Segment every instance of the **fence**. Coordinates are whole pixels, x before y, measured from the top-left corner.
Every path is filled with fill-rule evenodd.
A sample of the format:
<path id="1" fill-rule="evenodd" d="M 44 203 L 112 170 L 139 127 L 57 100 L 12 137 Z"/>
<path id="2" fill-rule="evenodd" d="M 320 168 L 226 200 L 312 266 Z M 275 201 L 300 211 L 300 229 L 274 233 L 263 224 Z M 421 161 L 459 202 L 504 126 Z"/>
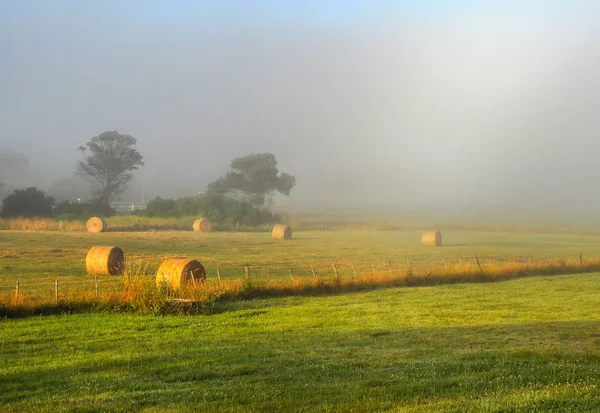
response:
<path id="1" fill-rule="evenodd" d="M 491 274 L 501 272 L 505 275 L 511 271 L 530 270 L 540 272 L 560 273 L 561 269 L 566 273 L 593 271 L 600 271 L 600 257 L 586 258 L 581 254 L 569 260 L 555 259 L 535 259 L 530 256 L 506 257 L 493 257 L 461 256 L 450 259 L 414 259 L 410 257 L 373 261 L 306 262 L 301 264 L 279 263 L 261 263 L 253 265 L 208 268 L 206 284 L 219 284 L 223 281 L 245 279 L 267 281 L 283 281 L 288 280 L 292 282 L 301 281 L 306 278 L 317 279 L 355 279 L 369 275 L 380 275 L 399 276 L 409 274 L 438 275 Z M 125 276 L 98 276 L 76 275 L 59 277 L 46 275 L 38 277 L 34 276 L 0 276 L 0 304 L 5 300 L 17 301 L 26 294 L 28 298 L 49 300 L 50 295 L 56 303 L 64 298 L 83 296 L 91 298 L 124 292 L 126 277 L 137 277 L 145 282 L 154 284 L 155 280 L 156 267 L 147 265 L 126 272 Z"/>

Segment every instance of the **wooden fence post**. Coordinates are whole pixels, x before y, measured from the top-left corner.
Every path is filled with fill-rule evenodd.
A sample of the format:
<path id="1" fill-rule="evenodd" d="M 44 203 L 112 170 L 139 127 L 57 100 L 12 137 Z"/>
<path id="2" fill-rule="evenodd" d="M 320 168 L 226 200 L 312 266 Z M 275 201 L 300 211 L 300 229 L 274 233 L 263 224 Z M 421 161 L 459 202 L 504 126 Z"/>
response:
<path id="1" fill-rule="evenodd" d="M 20 288 L 20 283 L 18 280 L 16 283 L 15 299 L 15 303 L 18 304 L 18 300 Z"/>
<path id="2" fill-rule="evenodd" d="M 55 304 L 58 304 L 59 289 L 58 285 L 58 281 L 56 278 L 55 283 Z"/>
<path id="3" fill-rule="evenodd" d="M 474 257 L 477 264 L 479 268 L 481 273 L 483 274 L 483 269 L 477 256 Z"/>
<path id="4" fill-rule="evenodd" d="M 339 275 L 337 267 L 335 263 L 332 263 L 332 265 L 334 272 L 336 278 L 339 278 Z"/>
<path id="5" fill-rule="evenodd" d="M 310 266 L 313 277 L 316 278 L 316 275 L 313 264 L 310 265 Z"/>
<path id="6" fill-rule="evenodd" d="M 98 299 L 99 294 L 98 283 L 98 277 L 96 274 L 95 279 L 95 295 L 97 301 Z"/>

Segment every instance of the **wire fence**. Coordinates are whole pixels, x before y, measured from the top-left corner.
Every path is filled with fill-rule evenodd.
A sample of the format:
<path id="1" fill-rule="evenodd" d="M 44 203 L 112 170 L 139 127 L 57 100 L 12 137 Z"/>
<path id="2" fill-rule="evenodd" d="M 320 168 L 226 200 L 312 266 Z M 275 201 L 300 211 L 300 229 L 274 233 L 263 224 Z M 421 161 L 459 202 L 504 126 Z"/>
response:
<path id="1" fill-rule="evenodd" d="M 324 277 L 355 278 L 370 274 L 399 274 L 411 272 L 422 273 L 439 273 L 458 272 L 471 269 L 476 269 L 483 273 L 494 271 L 496 267 L 513 263 L 519 265 L 541 265 L 553 263 L 557 265 L 565 260 L 536 258 L 527 255 L 510 257 L 462 256 L 447 258 L 416 258 L 409 257 L 372 261 L 360 260 L 354 261 L 344 260 L 328 262 L 323 261 L 305 262 L 297 264 L 281 263 L 262 263 L 255 265 L 214 267 L 206 269 L 206 283 L 212 283 L 245 278 L 267 280 L 299 280 L 305 277 L 320 278 Z M 16 297 L 25 294 L 31 297 L 53 296 L 57 302 L 62 298 L 85 294 L 92 297 L 108 293 L 117 293 L 123 291 L 127 277 L 133 274 L 127 272 L 121 276 L 58 275 L 50 274 L 20 276 L 16 274 L 0 274 L 0 297 L 9 297 L 14 293 Z M 156 276 L 156 268 L 152 266 L 144 266 L 144 271 L 134 271 L 133 275 L 153 283 Z M 587 259 L 580 252 L 578 257 L 571 258 L 583 266 Z M 593 259 L 594 263 L 600 262 L 600 258 L 597 253 Z"/>

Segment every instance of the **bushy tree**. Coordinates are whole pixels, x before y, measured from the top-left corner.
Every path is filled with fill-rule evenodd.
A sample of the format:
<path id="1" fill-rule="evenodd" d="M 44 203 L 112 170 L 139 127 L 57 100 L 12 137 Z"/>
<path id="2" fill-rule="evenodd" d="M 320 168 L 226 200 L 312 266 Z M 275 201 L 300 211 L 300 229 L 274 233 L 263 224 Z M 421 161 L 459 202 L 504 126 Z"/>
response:
<path id="1" fill-rule="evenodd" d="M 231 198 L 217 194 L 207 193 L 192 197 L 187 197 L 174 200 L 158 198 L 148 203 L 147 208 L 141 213 L 146 216 L 176 217 L 187 216 L 202 216 L 210 219 L 213 223 L 232 226 L 238 224 L 246 226 L 254 226 L 269 223 L 276 223 L 280 221 L 280 217 L 271 211 L 259 208 L 253 205 L 249 201 Z"/>
<path id="2" fill-rule="evenodd" d="M 62 201 L 55 204 L 53 211 L 53 216 L 67 219 L 86 218 L 86 219 L 93 216 L 111 216 L 116 214 L 115 210 L 104 204 L 96 202 L 86 202 L 82 203 L 80 202 Z"/>
<path id="3" fill-rule="evenodd" d="M 46 196 L 44 192 L 34 187 L 31 187 L 23 190 L 19 188 L 15 190 L 3 200 L 3 204 L 0 216 L 5 217 L 43 217 L 52 216 L 54 200 L 52 197 Z"/>
<path id="4" fill-rule="evenodd" d="M 277 167 L 277 162 L 275 156 L 269 153 L 262 153 L 260 154 L 253 154 L 236 158 L 230 164 L 231 170 L 223 177 L 219 178 L 208 186 L 208 192 L 212 194 L 225 194 L 232 193 L 244 196 L 246 200 L 252 204 L 257 206 L 264 205 L 265 201 L 265 196 L 273 191 L 277 191 L 288 196 L 295 183 L 295 177 L 286 173 L 280 173 Z"/>
<path id="5" fill-rule="evenodd" d="M 92 138 L 86 145 L 78 148 L 84 155 L 85 159 L 77 164 L 77 172 L 93 180 L 99 184 L 99 189 L 93 191 L 95 200 L 103 204 L 108 205 L 120 194 L 124 191 L 133 176 L 130 172 L 144 165 L 142 155 L 135 149 L 136 139 L 128 135 L 122 135 L 115 131 L 109 131 Z M 90 154 L 86 155 L 88 149 Z"/>
<path id="6" fill-rule="evenodd" d="M 175 210 L 175 200 L 171 199 L 165 199 L 158 197 L 153 200 L 147 203 L 146 207 L 143 211 L 143 215 L 151 217 L 168 217 L 179 216 Z"/>

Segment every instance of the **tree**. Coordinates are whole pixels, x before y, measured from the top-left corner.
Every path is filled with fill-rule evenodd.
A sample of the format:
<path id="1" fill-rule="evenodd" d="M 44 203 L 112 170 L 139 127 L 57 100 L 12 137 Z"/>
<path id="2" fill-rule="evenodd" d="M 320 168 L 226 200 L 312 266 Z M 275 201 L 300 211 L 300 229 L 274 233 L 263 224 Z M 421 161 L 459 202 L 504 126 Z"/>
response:
<path id="1" fill-rule="evenodd" d="M 14 190 L 12 194 L 6 197 L 3 201 L 3 206 L 0 212 L 0 216 L 5 217 L 24 217 L 51 216 L 54 202 L 52 197 L 46 196 L 44 192 L 34 187 L 31 187 L 24 190 L 18 189 Z"/>
<path id="2" fill-rule="evenodd" d="M 93 191 L 95 200 L 103 204 L 108 205 L 120 194 L 124 191 L 133 176 L 129 172 L 135 170 L 144 165 L 142 156 L 134 147 L 137 141 L 134 137 L 127 135 L 122 135 L 115 131 L 109 131 L 92 138 L 86 145 L 78 148 L 84 155 L 84 160 L 79 162 L 77 166 L 77 172 L 98 183 L 100 188 Z M 86 157 L 86 150 L 90 150 L 90 155 Z"/>
<path id="3" fill-rule="evenodd" d="M 232 193 L 244 195 L 251 204 L 256 205 L 263 205 L 265 202 L 265 196 L 273 191 L 277 191 L 288 196 L 295 183 L 295 177 L 286 173 L 279 173 L 275 156 L 269 153 L 263 153 L 261 154 L 253 154 L 236 158 L 230 164 L 231 170 L 223 177 L 219 178 L 208 186 L 208 192 L 215 194 L 223 194 Z"/>

